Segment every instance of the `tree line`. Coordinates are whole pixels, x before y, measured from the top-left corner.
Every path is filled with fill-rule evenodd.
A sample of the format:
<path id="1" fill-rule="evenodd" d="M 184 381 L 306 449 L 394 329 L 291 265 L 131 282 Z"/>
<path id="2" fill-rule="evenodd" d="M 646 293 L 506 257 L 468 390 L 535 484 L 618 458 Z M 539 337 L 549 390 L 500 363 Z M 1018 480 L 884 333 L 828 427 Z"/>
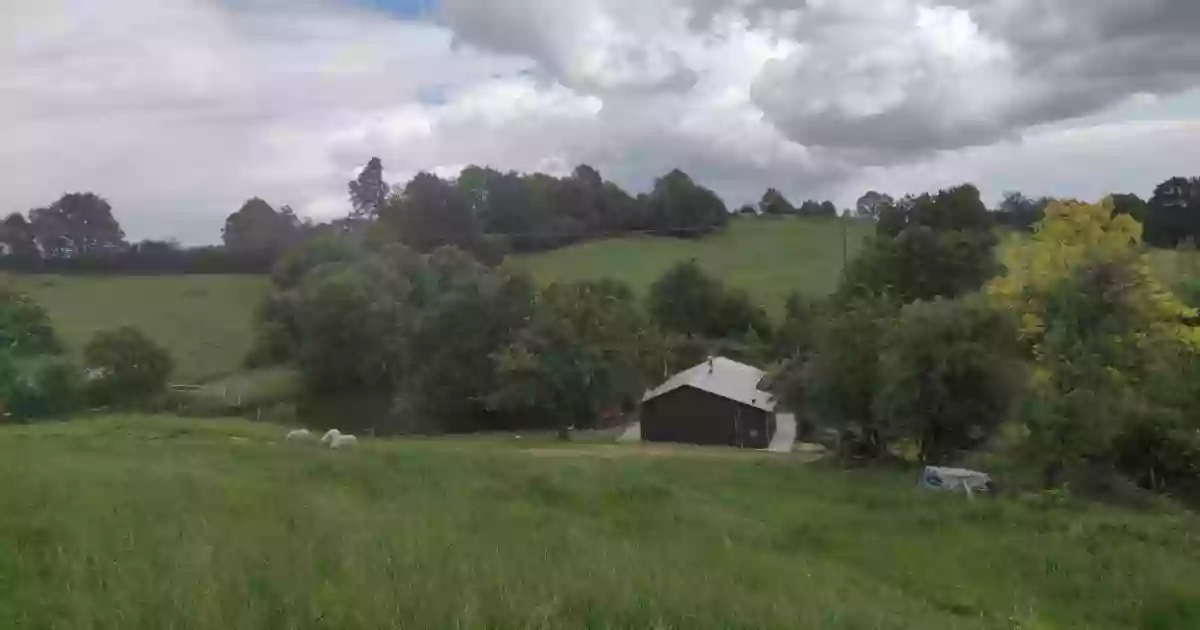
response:
<path id="1" fill-rule="evenodd" d="M 9 215 L 0 225 L 0 269 L 29 272 L 74 273 L 268 273 L 283 253 L 311 240 L 333 236 L 353 241 L 399 241 L 423 253 L 444 246 L 456 246 L 488 264 L 497 264 L 509 252 L 543 251 L 587 240 L 635 233 L 686 238 L 699 237 L 723 229 L 732 217 L 835 217 L 840 213 L 832 201 L 805 200 L 797 207 L 775 188 L 768 188 L 757 205 L 744 205 L 731 213 L 720 196 L 677 169 L 657 179 L 649 192 L 632 195 L 585 164 L 564 177 L 501 171 L 479 166 L 467 167 L 451 180 L 422 172 L 400 187 L 385 182 L 382 160 L 373 157 L 348 187 L 350 212 L 344 217 L 321 223 L 300 219 L 287 204 L 277 209 L 261 198 L 251 198 L 226 218 L 219 246 L 185 247 L 174 241 L 148 240 L 129 244 L 108 200 L 92 192 L 66 194 L 48 206 Z M 1145 242 L 1156 247 L 1174 247 L 1200 238 L 1200 178 L 1175 177 L 1157 186 L 1149 203 L 1132 194 L 1113 195 L 1118 214 L 1128 214 L 1145 225 Z M 1042 218 L 1050 198 L 1033 199 L 1011 191 L 993 212 L 996 225 L 1029 232 Z M 897 201 L 889 195 L 869 190 L 843 216 L 875 220 Z"/>
<path id="2" fill-rule="evenodd" d="M 109 202 L 95 193 L 68 193 L 48 206 L 10 215 L 0 225 L 0 269 L 34 272 L 157 273 L 267 273 L 283 253 L 316 238 L 338 237 L 354 241 L 401 241 L 424 253 L 448 244 L 459 248 L 492 265 L 511 251 L 537 251 L 561 247 L 585 240 L 638 232 L 675 237 L 699 237 L 726 226 L 730 215 L 721 197 L 677 169 L 658 179 L 650 192 L 632 196 L 585 164 L 561 178 L 539 173 L 523 174 L 471 166 L 451 180 L 422 172 L 401 187 L 394 188 L 384 181 L 382 161 L 374 157 L 348 187 L 351 210 L 345 217 L 324 223 L 301 220 L 288 205 L 277 209 L 261 198 L 252 198 L 225 219 L 221 246 L 183 247 L 173 241 L 128 242 Z"/>

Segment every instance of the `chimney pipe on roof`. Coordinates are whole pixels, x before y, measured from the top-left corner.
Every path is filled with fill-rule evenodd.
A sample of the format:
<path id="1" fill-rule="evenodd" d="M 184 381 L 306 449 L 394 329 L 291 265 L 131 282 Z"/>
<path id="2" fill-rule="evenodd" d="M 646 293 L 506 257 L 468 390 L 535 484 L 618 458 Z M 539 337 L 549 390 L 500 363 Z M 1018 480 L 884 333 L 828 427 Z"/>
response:
<path id="1" fill-rule="evenodd" d="M 714 369 L 714 357 L 710 356 L 708 358 L 709 374 L 713 373 Z"/>

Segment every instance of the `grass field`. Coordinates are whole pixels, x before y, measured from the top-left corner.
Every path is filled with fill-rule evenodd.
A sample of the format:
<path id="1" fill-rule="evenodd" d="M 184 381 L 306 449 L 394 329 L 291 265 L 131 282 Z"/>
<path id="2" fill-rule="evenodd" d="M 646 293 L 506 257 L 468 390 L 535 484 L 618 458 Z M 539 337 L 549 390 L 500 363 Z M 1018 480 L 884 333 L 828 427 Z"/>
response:
<path id="1" fill-rule="evenodd" d="M 540 283 L 613 277 L 629 283 L 636 289 L 644 290 L 675 263 L 695 258 L 703 268 L 732 285 L 745 289 L 761 305 L 778 316 L 789 294 L 795 291 L 816 296 L 826 295 L 835 289 L 843 266 L 843 230 L 845 226 L 847 256 L 854 258 L 865 237 L 873 233 L 874 224 L 852 221 L 786 218 L 782 219 L 741 219 L 732 221 L 728 229 L 720 234 L 693 240 L 643 236 L 619 238 L 586 243 L 561 250 L 515 257 L 517 264 L 530 271 Z"/>
<path id="2" fill-rule="evenodd" d="M 188 629 L 277 628 L 350 630 L 372 628 L 666 628 L 1179 629 L 1200 627 L 1200 521 L 1171 511 L 1138 514 L 1093 506 L 930 495 L 917 490 L 912 475 L 844 471 L 756 453 L 688 448 L 561 444 L 500 438 L 365 442 L 355 451 L 331 452 L 281 441 L 282 428 L 231 421 L 191 422 L 168 418 L 110 418 L 0 430 L 0 616 L 6 628 Z"/>
<path id="3" fill-rule="evenodd" d="M 30 295 L 49 311 L 56 330 L 72 351 L 79 352 L 97 331 L 128 325 L 137 327 L 168 349 L 174 358 L 176 367 L 172 380 L 178 382 L 196 382 L 239 370 L 252 341 L 254 312 L 268 291 L 269 283 L 266 277 L 238 276 L 91 277 L 90 276 L 8 276 L 4 279 Z"/>

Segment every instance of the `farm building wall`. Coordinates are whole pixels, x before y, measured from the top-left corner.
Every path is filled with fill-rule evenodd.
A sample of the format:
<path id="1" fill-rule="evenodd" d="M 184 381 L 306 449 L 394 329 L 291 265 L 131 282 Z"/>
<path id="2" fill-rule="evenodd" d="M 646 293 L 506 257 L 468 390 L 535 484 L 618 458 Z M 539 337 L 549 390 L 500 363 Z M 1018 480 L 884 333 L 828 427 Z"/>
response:
<path id="1" fill-rule="evenodd" d="M 689 443 L 707 445 L 741 446 L 749 448 L 767 448 L 775 430 L 774 415 L 763 410 L 688 386 L 684 386 L 643 403 L 641 411 L 641 428 L 643 440 L 649 441 Z"/>

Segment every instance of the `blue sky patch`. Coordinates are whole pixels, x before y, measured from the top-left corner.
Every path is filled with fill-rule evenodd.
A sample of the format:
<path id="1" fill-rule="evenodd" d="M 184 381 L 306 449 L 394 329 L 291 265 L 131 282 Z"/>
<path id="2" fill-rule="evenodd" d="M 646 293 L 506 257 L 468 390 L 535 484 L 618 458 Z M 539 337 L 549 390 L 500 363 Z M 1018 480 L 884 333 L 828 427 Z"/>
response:
<path id="1" fill-rule="evenodd" d="M 378 9 L 406 18 L 418 18 L 432 15 L 437 7 L 437 0 L 359 0 L 364 4 L 370 7 Z"/>

